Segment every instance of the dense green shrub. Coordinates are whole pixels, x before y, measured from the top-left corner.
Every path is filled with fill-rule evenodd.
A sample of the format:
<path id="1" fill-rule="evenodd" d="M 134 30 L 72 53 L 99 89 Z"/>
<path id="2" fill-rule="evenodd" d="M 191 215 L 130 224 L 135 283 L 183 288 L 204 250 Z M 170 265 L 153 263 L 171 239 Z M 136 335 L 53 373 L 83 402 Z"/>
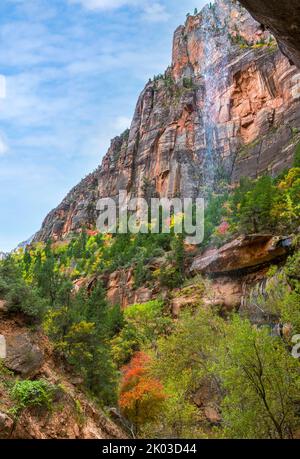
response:
<path id="1" fill-rule="evenodd" d="M 231 221 L 234 227 L 238 229 L 239 231 L 249 233 L 256 233 L 267 230 L 272 231 L 275 227 L 275 222 L 272 213 L 272 209 L 275 201 L 276 191 L 272 178 L 268 176 L 264 176 L 254 181 L 247 179 L 241 180 L 239 188 L 234 192 L 230 200 L 231 213 Z"/>
<path id="2" fill-rule="evenodd" d="M 123 325 L 123 315 L 118 305 L 111 307 L 106 303 L 105 292 L 100 281 L 94 288 L 90 295 L 85 290 L 81 290 L 78 294 L 73 297 L 69 306 L 62 306 L 50 309 L 47 314 L 44 321 L 44 329 L 53 342 L 55 347 L 67 360 L 73 367 L 75 372 L 82 375 L 85 385 L 91 393 L 97 396 L 101 402 L 108 404 L 114 402 L 116 394 L 116 373 L 110 353 L 108 342 L 115 334 L 119 333 Z"/>
<path id="3" fill-rule="evenodd" d="M 143 258 L 142 256 L 137 262 L 133 272 L 134 276 L 134 287 L 136 288 L 140 287 L 144 285 L 150 280 L 151 280 L 152 275 Z"/>
<path id="4" fill-rule="evenodd" d="M 165 311 L 163 302 L 157 300 L 153 300 L 145 303 L 132 305 L 126 308 L 124 312 L 124 327 L 121 331 L 112 341 L 112 352 L 116 363 L 120 366 L 128 362 L 134 353 L 145 347 L 153 345 L 159 336 L 165 334 L 170 328 L 172 323 L 171 318 Z"/>
<path id="5" fill-rule="evenodd" d="M 253 327 L 250 322 L 235 316 L 226 328 L 225 335 L 216 352 L 216 364 L 212 367 L 213 371 L 220 379 L 225 395 L 222 402 L 223 428 L 222 435 L 228 438 L 242 438 L 255 439 L 270 438 L 284 439 L 293 438 L 293 434 L 299 426 L 299 418 L 297 414 L 299 397 L 299 364 L 287 351 L 283 342 L 278 338 L 271 336 L 269 329 Z"/>
<path id="6" fill-rule="evenodd" d="M 207 245 L 211 236 L 218 225 L 220 225 L 222 218 L 226 213 L 224 206 L 228 199 L 228 193 L 220 194 L 215 194 L 211 193 L 208 198 L 207 203 L 205 210 L 205 219 L 204 224 L 205 222 L 204 244 Z"/>
<path id="7" fill-rule="evenodd" d="M 10 395 L 12 399 L 16 404 L 14 411 L 17 414 L 24 409 L 30 407 L 43 407 L 49 410 L 51 410 L 55 392 L 56 388 L 45 380 L 39 379 L 41 380 L 30 381 L 32 380 L 24 380 L 16 381 L 11 390 L 10 391 Z"/>
<path id="8" fill-rule="evenodd" d="M 182 83 L 184 88 L 189 89 L 193 89 L 194 87 L 194 85 L 193 78 L 184 77 Z"/>
<path id="9" fill-rule="evenodd" d="M 153 273 L 154 278 L 158 279 L 160 284 L 162 287 L 166 287 L 171 289 L 176 288 L 178 288 L 182 286 L 184 281 L 183 275 L 178 270 L 175 266 L 163 266 L 157 270 Z"/>
<path id="10" fill-rule="evenodd" d="M 293 163 L 293 167 L 300 167 L 300 142 L 296 145 L 294 159 Z"/>
<path id="11" fill-rule="evenodd" d="M 0 263 L 0 295 L 5 300 L 8 311 L 13 312 L 21 312 L 25 314 L 30 318 L 34 319 L 41 320 L 47 307 L 47 299 L 41 297 L 36 289 L 29 286 L 23 278 L 19 267 L 12 257 L 10 257 Z"/>
<path id="12" fill-rule="evenodd" d="M 242 178 L 238 186 L 233 190 L 230 193 L 226 192 L 220 195 L 210 195 L 206 208 L 205 221 L 205 237 L 204 244 L 206 245 L 212 242 L 227 241 L 230 236 L 246 233 L 250 234 L 263 232 L 287 234 L 296 230 L 300 223 L 300 167 L 294 167 L 275 178 L 268 176 L 263 176 L 257 179 Z"/>
<path id="13" fill-rule="evenodd" d="M 22 312 L 30 318 L 41 320 L 48 306 L 47 300 L 40 297 L 36 291 L 37 290 L 31 290 L 25 283 L 21 282 L 17 282 L 10 285 L 9 290 L 5 296 L 6 304 L 8 311 L 13 312 Z"/>
<path id="14" fill-rule="evenodd" d="M 189 311 L 182 312 L 174 326 L 173 332 L 166 336 L 162 336 L 158 339 L 155 349 L 152 353 L 153 361 L 151 372 L 152 376 L 159 379 L 162 383 L 167 396 L 163 404 L 161 412 L 150 425 L 144 425 L 144 436 L 152 435 L 165 438 L 196 438 L 201 437 L 201 417 L 193 401 L 193 395 L 201 385 L 204 380 L 209 380 L 210 357 L 213 357 L 221 337 L 222 337 L 223 321 L 209 310 L 200 309 L 194 314 Z"/>

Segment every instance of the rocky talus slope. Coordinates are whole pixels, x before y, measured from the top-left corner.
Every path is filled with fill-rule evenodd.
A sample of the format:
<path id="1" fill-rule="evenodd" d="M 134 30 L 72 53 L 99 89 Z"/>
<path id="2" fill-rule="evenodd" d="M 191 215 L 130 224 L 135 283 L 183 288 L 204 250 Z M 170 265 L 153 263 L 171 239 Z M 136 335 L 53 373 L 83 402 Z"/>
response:
<path id="1" fill-rule="evenodd" d="M 276 174 L 291 164 L 295 145 L 299 141 L 300 111 L 300 72 L 278 49 L 275 39 L 237 3 L 229 0 L 217 0 L 214 4 L 208 5 L 197 15 L 188 17 L 185 24 L 176 30 L 174 36 L 172 63 L 165 73 L 149 81 L 139 97 L 130 130 L 114 139 L 99 168 L 74 187 L 62 203 L 47 216 L 34 240 L 59 239 L 83 226 L 94 227 L 96 219 L 95 203 L 99 197 L 117 196 L 119 190 L 126 190 L 134 196 L 175 196 L 192 197 L 204 194 L 206 185 L 216 185 L 225 178 L 235 183 L 243 176 L 255 177 L 266 172 Z"/>
<path id="2" fill-rule="evenodd" d="M 83 392 L 81 386 L 82 380 L 68 372 L 65 362 L 59 360 L 49 341 L 42 332 L 29 329 L 23 316 L 7 314 L 5 310 L 5 304 L 0 300 L 0 357 L 3 349 L 3 336 L 6 342 L 6 359 L 0 361 L 0 438 L 21 439 L 94 439 L 126 438 L 126 434 L 110 420 L 103 413 Z M 28 406 L 16 415 L 13 411 L 17 404 L 11 397 L 10 389 L 16 380 L 46 381 L 55 388 L 53 403 L 50 410 L 40 406 L 32 407 Z"/>

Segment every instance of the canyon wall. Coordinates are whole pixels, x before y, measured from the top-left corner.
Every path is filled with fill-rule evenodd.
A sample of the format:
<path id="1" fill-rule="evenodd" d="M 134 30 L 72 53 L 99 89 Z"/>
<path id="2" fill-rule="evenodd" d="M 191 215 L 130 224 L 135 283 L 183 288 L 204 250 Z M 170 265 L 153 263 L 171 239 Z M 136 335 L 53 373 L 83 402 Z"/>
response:
<path id="1" fill-rule="evenodd" d="M 283 53 L 298 67 L 300 67 L 300 5 L 298 0 L 292 0 L 280 2 L 276 0 L 260 1 L 262 0 L 240 0 L 240 3 L 252 14 L 254 18 L 268 28 L 275 36 Z"/>
<path id="2" fill-rule="evenodd" d="M 75 186 L 59 206 L 47 216 L 34 240 L 59 239 L 83 226 L 93 229 L 96 219 L 96 201 L 101 197 L 115 197 L 121 189 L 134 196 L 189 197 L 204 196 L 208 187 L 216 187 L 224 180 L 236 183 L 243 176 L 256 177 L 265 173 L 275 175 L 292 163 L 295 147 L 300 139 L 300 72 L 280 51 L 274 38 L 237 3 L 227 0 L 218 0 L 213 4 L 207 5 L 199 14 L 187 17 L 185 25 L 178 27 L 174 34 L 172 63 L 163 75 L 159 75 L 147 83 L 138 100 L 130 129 L 112 141 L 111 145 L 99 168 Z"/>

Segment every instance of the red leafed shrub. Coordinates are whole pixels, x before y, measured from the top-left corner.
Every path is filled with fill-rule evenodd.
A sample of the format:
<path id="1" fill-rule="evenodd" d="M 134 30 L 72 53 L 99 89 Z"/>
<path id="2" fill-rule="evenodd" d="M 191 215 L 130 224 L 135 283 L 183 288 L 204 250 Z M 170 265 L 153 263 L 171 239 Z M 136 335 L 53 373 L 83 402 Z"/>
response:
<path id="1" fill-rule="evenodd" d="M 97 230 L 87 230 L 86 232 L 88 236 L 95 236 L 99 234 L 99 231 Z"/>
<path id="2" fill-rule="evenodd" d="M 139 352 L 134 355 L 129 364 L 122 368 L 122 377 L 120 389 L 119 405 L 123 413 L 134 425 L 137 432 L 141 425 L 155 418 L 159 411 L 162 403 L 166 397 L 162 384 L 156 379 L 149 374 L 149 365 L 151 361 L 150 357 L 143 352 Z"/>
<path id="3" fill-rule="evenodd" d="M 219 226 L 217 229 L 217 232 L 222 235 L 226 234 L 228 231 L 230 226 L 228 222 L 227 221 L 223 221 Z"/>

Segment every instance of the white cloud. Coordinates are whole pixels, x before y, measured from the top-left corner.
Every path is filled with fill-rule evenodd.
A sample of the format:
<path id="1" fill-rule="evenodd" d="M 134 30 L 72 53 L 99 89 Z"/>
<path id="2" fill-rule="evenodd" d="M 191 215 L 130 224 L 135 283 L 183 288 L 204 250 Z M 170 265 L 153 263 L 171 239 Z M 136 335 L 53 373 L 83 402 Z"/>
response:
<path id="1" fill-rule="evenodd" d="M 170 16 L 167 11 L 165 6 L 157 1 L 153 3 L 147 0 L 81 0 L 69 0 L 69 3 L 74 4 L 79 4 L 88 10 L 93 11 L 115 10 L 127 6 L 132 6 L 136 7 L 143 12 L 142 19 L 151 22 L 164 22 L 168 20 Z"/>
<path id="2" fill-rule="evenodd" d="M 75 3 L 80 4 L 85 8 L 89 10 L 112 10 L 117 9 L 121 7 L 133 5 L 137 5 L 139 3 L 135 0 L 69 0 L 70 3 L 77 4 Z"/>
<path id="3" fill-rule="evenodd" d="M 0 134 L 0 157 L 5 156 L 6 152 L 7 154 L 8 148 L 8 147 L 5 141 Z"/>
<path id="4" fill-rule="evenodd" d="M 126 129 L 130 127 L 131 123 L 131 118 L 124 116 L 118 116 L 116 120 L 114 126 L 118 131 L 122 131 L 122 132 L 126 130 Z"/>
<path id="5" fill-rule="evenodd" d="M 184 3 L 167 0 L 4 0 L 0 2 L 11 5 L 11 13 L 0 16 L 0 69 L 0 73 L 6 76 L 7 96 L 0 101 L 0 244 L 11 248 L 36 230 L 49 209 L 55 206 L 75 183 L 99 164 L 109 145 L 110 139 L 129 127 L 137 98 L 149 76 L 163 72 L 169 63 L 172 33 L 190 8 Z M 73 3 L 74 8 L 66 8 L 66 3 Z M 24 224 L 19 225 L 20 218 L 24 218 Z M 167 12 L 171 12 L 170 18 L 167 22 Z M 156 23 L 160 26 L 158 34 Z M 11 233 L 14 240 L 10 241 Z"/>
<path id="6" fill-rule="evenodd" d="M 6 81 L 5 76 L 1 75 L 0 76 L 0 98 L 3 99 L 6 97 Z"/>
<path id="7" fill-rule="evenodd" d="M 164 22 L 168 20 L 170 16 L 168 12 L 166 10 L 165 6 L 157 2 L 153 3 L 145 4 L 143 18 L 144 19 L 150 22 Z"/>

